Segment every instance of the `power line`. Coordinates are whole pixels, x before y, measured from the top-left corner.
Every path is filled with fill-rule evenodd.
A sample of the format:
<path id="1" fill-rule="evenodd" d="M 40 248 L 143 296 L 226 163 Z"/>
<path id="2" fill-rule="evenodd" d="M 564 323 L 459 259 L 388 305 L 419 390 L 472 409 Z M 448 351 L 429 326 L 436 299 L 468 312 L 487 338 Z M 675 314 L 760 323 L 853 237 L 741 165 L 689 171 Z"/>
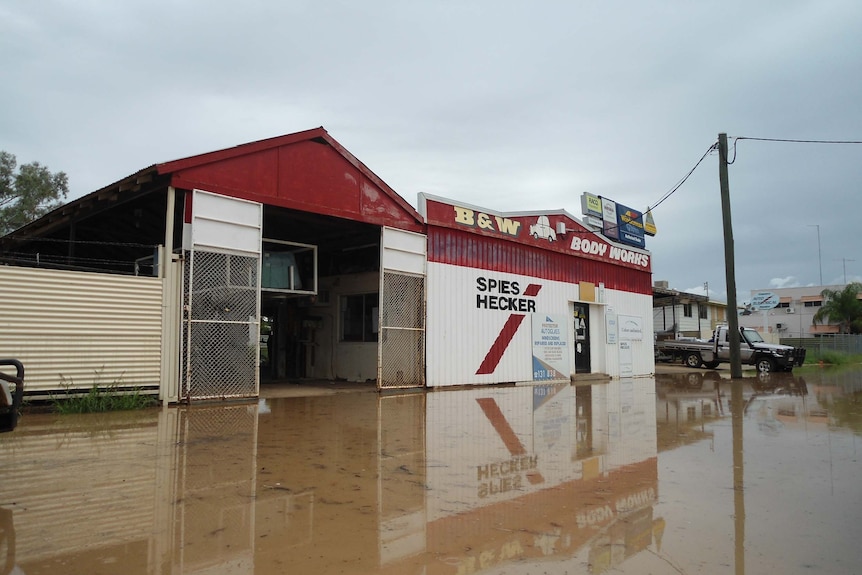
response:
<path id="1" fill-rule="evenodd" d="M 742 136 L 738 137 L 734 137 L 734 141 L 743 140 L 791 143 L 831 144 L 862 144 L 862 141 L 858 140 L 820 140 L 798 139 L 765 138 L 757 137 L 747 137 Z"/>
<path id="2" fill-rule="evenodd" d="M 862 140 L 824 140 L 802 139 L 793 139 L 771 138 L 737 136 L 739 137 L 732 137 L 733 141 L 733 160 L 727 160 L 728 166 L 734 163 L 736 159 L 737 145 L 738 141 L 743 140 L 783 143 L 825 144 L 838 145 L 855 145 L 862 144 Z"/>
<path id="3" fill-rule="evenodd" d="M 686 173 L 684 177 L 679 181 L 668 191 L 653 205 L 648 207 L 643 213 L 645 214 L 652 211 L 677 191 L 688 179 L 712 151 L 718 149 L 718 144 L 713 142 L 707 149 L 701 157 L 690 170 Z M 575 232 L 576 235 L 590 235 L 598 232 L 591 230 L 579 232 Z M 602 229 L 603 232 L 620 228 L 619 223 Z"/>
<path id="4" fill-rule="evenodd" d="M 677 191 L 687 180 L 703 161 L 713 150 L 717 149 L 717 144 L 713 143 L 705 152 L 703 155 L 685 176 L 672 188 L 661 197 L 654 205 L 647 208 L 646 212 L 652 211 Z"/>

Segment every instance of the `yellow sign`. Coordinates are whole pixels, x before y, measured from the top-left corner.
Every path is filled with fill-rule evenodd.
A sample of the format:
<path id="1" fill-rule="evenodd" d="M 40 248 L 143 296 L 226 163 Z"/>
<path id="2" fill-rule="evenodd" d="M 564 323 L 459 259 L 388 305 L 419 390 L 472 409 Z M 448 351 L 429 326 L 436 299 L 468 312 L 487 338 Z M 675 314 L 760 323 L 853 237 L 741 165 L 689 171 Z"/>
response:
<path id="1" fill-rule="evenodd" d="M 593 215 L 597 217 L 602 217 L 602 205 L 601 198 L 590 193 L 584 192 L 582 195 L 582 211 L 584 215 Z"/>
<path id="2" fill-rule="evenodd" d="M 644 215 L 644 232 L 651 236 L 655 236 L 657 231 L 653 217 L 651 211 L 647 211 Z"/>

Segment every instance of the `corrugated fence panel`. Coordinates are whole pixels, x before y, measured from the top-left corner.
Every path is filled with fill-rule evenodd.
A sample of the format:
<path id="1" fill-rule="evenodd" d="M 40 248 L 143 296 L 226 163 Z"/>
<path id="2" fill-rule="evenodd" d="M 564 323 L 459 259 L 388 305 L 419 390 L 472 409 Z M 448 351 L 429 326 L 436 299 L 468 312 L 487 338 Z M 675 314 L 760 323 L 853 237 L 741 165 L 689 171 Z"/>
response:
<path id="1" fill-rule="evenodd" d="M 25 393 L 54 392 L 74 388 L 88 389 L 95 384 L 158 388 L 160 377 L 162 302 L 163 281 L 157 278 L 10 267 L 0 267 L 0 356 L 19 359 L 25 366 Z"/>

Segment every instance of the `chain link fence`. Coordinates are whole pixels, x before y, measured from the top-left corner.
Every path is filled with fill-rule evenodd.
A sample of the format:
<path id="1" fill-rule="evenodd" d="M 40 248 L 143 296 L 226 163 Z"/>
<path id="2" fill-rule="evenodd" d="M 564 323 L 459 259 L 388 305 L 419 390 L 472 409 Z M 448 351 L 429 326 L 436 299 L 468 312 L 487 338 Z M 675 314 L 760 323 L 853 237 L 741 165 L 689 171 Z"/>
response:
<path id="1" fill-rule="evenodd" d="M 183 330 L 181 375 L 183 395 L 186 400 L 234 397 L 249 397 L 257 395 L 258 384 L 257 373 L 259 349 L 258 258 L 198 250 L 192 250 L 185 253 L 183 301 Z"/>
<path id="2" fill-rule="evenodd" d="M 842 334 L 825 334 L 817 337 L 803 338 L 781 338 L 780 343 L 784 345 L 791 345 L 795 347 L 804 347 L 807 351 L 809 357 L 813 354 L 820 353 L 824 351 L 835 351 L 850 354 L 862 354 L 862 335 Z"/>
<path id="3" fill-rule="evenodd" d="M 383 280 L 383 297 L 381 302 L 380 355 L 380 365 L 378 383 L 379 389 L 394 388 L 425 387 L 425 313 L 424 304 L 425 282 L 424 277 L 384 271 Z"/>

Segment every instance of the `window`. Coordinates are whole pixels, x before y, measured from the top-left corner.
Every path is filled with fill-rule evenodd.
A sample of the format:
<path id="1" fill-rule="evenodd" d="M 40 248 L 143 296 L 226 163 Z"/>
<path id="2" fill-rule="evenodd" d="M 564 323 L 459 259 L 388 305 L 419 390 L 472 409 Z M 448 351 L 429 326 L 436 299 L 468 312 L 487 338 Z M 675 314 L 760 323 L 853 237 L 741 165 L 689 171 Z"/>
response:
<path id="1" fill-rule="evenodd" d="M 805 301 L 804 303 L 804 307 L 821 307 L 823 302 L 821 301 Z"/>
<path id="2" fill-rule="evenodd" d="M 777 306 L 777 308 L 789 308 L 790 306 L 790 302 L 780 302 Z"/>
<path id="3" fill-rule="evenodd" d="M 376 342 L 378 333 L 378 315 L 379 297 L 378 293 L 342 296 L 340 300 L 341 312 L 341 341 L 366 342 Z"/>
<path id="4" fill-rule="evenodd" d="M 699 308 L 699 318 L 702 319 L 708 319 L 708 308 L 705 306 L 698 306 Z"/>
<path id="5" fill-rule="evenodd" d="M 693 317 L 692 307 L 692 303 L 686 303 L 684 304 L 683 305 L 683 313 L 685 317 Z"/>

